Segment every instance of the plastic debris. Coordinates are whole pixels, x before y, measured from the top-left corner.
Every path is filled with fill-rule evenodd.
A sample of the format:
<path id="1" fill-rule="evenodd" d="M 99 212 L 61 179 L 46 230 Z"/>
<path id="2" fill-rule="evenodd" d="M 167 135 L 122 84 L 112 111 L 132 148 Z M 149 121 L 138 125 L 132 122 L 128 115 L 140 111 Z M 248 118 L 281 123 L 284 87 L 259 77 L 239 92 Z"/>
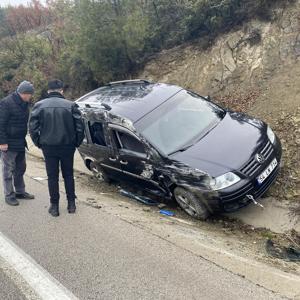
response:
<path id="1" fill-rule="evenodd" d="M 160 212 L 159 210 L 160 214 L 167 216 L 173 216 L 176 214 L 172 212 L 167 210 L 160 210 Z"/>
<path id="2" fill-rule="evenodd" d="M 154 206 L 158 205 L 158 202 L 154 200 L 144 196 L 140 196 L 126 190 L 122 189 L 118 192 L 122 195 L 132 199 L 136 200 L 141 203 L 152 206 Z"/>
<path id="3" fill-rule="evenodd" d="M 45 177 L 33 177 L 34 180 L 39 181 L 44 181 L 48 179 Z"/>

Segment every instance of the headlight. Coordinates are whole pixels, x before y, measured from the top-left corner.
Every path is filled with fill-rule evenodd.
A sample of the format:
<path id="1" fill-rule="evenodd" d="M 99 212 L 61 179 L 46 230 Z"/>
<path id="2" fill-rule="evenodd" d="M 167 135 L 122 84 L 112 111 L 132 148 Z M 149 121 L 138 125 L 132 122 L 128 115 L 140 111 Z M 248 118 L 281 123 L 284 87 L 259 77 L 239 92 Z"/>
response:
<path id="1" fill-rule="evenodd" d="M 231 172 L 228 172 L 228 173 L 212 179 L 210 183 L 211 188 L 214 190 L 218 190 L 226 188 L 233 185 L 241 180 L 240 177 L 235 174 Z"/>
<path id="2" fill-rule="evenodd" d="M 267 131 L 267 135 L 271 143 L 274 144 L 275 142 L 275 135 L 272 129 L 268 126 Z"/>

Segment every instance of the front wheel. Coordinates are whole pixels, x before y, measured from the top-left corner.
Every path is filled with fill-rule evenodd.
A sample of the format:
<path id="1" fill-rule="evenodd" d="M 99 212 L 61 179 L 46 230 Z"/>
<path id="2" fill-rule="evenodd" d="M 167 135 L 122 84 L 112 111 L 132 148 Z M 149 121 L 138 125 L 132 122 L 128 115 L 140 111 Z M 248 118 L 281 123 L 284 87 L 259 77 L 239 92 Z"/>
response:
<path id="1" fill-rule="evenodd" d="M 199 196 L 196 195 L 192 192 L 188 191 L 188 190 L 181 187 L 176 187 L 174 191 L 174 196 L 176 200 L 179 205 L 186 213 L 192 217 L 203 221 L 207 219 L 210 214 L 208 209 Z"/>

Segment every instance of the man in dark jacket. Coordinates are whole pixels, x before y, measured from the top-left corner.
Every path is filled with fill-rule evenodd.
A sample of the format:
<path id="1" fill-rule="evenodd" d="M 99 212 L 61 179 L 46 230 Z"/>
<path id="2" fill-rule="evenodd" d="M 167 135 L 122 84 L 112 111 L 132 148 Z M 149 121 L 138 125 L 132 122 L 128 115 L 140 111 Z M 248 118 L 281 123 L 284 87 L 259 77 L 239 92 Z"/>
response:
<path id="1" fill-rule="evenodd" d="M 27 145 L 26 142 L 26 136 L 28 128 L 29 108 L 29 103 L 34 92 L 34 87 L 29 81 L 23 81 L 18 87 L 16 91 L 0 101 L 0 147 L 2 164 L 3 178 L 3 182 L 5 198 L 6 203 L 13 206 L 19 205 L 18 199 L 34 199 L 34 196 L 25 191 L 24 174 L 26 170 L 26 166 L 25 149 Z"/>
<path id="2" fill-rule="evenodd" d="M 61 165 L 61 169 L 64 180 L 68 203 L 68 213 L 75 213 L 76 209 L 75 200 L 76 197 L 73 171 L 74 155 L 76 147 L 79 147 L 83 140 L 84 136 L 84 129 L 80 111 L 79 110 L 77 104 L 65 99 L 63 95 L 63 83 L 59 80 L 53 80 L 48 83 L 48 98 L 36 103 L 33 108 L 30 120 L 29 127 L 31 137 L 35 145 L 42 149 L 45 159 L 48 178 L 48 185 L 50 197 L 50 204 L 49 213 L 55 217 L 59 216 L 59 164 Z"/>

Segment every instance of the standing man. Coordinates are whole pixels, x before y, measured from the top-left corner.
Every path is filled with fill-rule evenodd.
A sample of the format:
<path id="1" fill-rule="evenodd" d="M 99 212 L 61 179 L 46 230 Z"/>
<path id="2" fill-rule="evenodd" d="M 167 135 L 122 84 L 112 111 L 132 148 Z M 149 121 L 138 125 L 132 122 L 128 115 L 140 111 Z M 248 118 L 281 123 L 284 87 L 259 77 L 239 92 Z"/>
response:
<path id="1" fill-rule="evenodd" d="M 32 111 L 29 127 L 31 137 L 35 145 L 42 149 L 45 159 L 46 167 L 48 178 L 48 185 L 50 197 L 50 204 L 49 213 L 55 217 L 59 216 L 59 201 L 60 197 L 59 190 L 59 165 L 60 163 L 62 173 L 64 180 L 68 203 L 68 213 L 75 213 L 76 209 L 75 200 L 76 197 L 73 171 L 74 155 L 76 147 L 79 147 L 83 140 L 84 136 L 84 129 L 80 111 L 79 110 L 77 104 L 65 99 L 63 95 L 63 82 L 59 80 L 53 80 L 48 83 L 48 97 L 35 104 Z"/>
<path id="2" fill-rule="evenodd" d="M 34 196 L 25 191 L 24 175 L 26 170 L 25 148 L 27 147 L 26 138 L 28 129 L 29 109 L 29 103 L 34 92 L 34 87 L 29 81 L 23 81 L 18 87 L 16 91 L 0 101 L 0 147 L 2 164 L 3 178 L 3 182 L 5 198 L 6 203 L 13 206 L 19 205 L 19 201 L 16 199 L 34 199 Z"/>

